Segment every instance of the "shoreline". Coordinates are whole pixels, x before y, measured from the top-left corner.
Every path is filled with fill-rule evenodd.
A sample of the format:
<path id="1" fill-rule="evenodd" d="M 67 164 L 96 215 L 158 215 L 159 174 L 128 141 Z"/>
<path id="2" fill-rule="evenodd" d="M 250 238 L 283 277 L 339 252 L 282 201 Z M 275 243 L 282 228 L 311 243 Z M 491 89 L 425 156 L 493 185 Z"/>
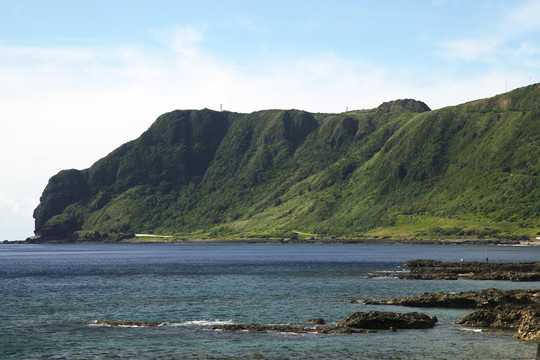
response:
<path id="1" fill-rule="evenodd" d="M 211 244 L 311 244 L 315 245 L 334 244 L 384 245 L 489 245 L 512 246 L 540 246 L 540 240 L 512 240 L 490 239 L 446 239 L 442 238 L 436 239 L 396 238 L 347 238 L 293 239 L 237 239 L 233 238 L 229 239 L 172 239 L 157 235 L 153 236 L 144 234 L 146 236 L 125 238 L 121 240 L 92 240 L 94 241 L 65 239 L 55 240 L 44 240 L 33 237 L 25 240 L 3 241 L 0 244 L 60 244 L 123 244 L 134 243 L 140 244 L 151 243 L 176 244 L 202 244 L 206 243 Z"/>

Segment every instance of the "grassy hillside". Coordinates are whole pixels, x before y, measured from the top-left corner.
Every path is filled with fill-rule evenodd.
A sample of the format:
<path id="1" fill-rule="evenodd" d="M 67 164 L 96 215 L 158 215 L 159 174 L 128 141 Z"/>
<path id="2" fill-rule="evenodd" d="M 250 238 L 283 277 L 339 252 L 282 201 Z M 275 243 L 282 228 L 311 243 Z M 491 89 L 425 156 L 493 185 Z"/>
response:
<path id="1" fill-rule="evenodd" d="M 376 109 L 333 114 L 313 114 L 296 110 L 271 110 L 245 114 L 209 111 L 176 111 L 162 115 L 140 138 L 124 145 L 86 170 L 66 170 L 52 177 L 35 212 L 36 232 L 46 238 L 69 238 L 75 233 L 151 233 L 165 235 L 224 238 L 231 237 L 352 236 L 484 236 L 497 237 L 532 236 L 540 231 L 540 86 L 534 85 L 491 98 L 433 111 L 424 104 L 413 100 L 400 100 L 384 103 Z"/>

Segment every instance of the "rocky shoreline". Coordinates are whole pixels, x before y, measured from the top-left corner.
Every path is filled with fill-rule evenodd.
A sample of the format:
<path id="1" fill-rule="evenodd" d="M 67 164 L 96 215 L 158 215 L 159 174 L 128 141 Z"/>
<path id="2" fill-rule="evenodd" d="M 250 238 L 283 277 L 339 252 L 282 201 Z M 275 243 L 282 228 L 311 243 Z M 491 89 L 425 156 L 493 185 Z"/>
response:
<path id="1" fill-rule="evenodd" d="M 449 262 L 432 260 L 426 259 L 408 261 L 402 266 L 411 270 L 407 273 L 394 273 L 392 276 L 403 279 L 412 280 L 457 280 L 458 278 L 470 280 L 495 280 L 518 281 L 540 281 L 540 262 L 516 263 Z M 386 277 L 390 274 L 386 272 L 384 273 L 374 273 L 369 276 L 378 277 L 382 276 Z"/>
<path id="2" fill-rule="evenodd" d="M 413 307 L 472 308 L 478 310 L 459 319 L 456 323 L 468 326 L 517 330 L 515 337 L 521 340 L 540 342 L 540 289 L 509 290 L 487 289 L 488 290 L 452 293 L 427 293 L 414 297 L 406 297 L 378 300 L 364 300 L 363 304 L 376 305 L 395 305 Z M 407 261 L 402 267 L 411 268 L 408 274 L 394 273 L 394 277 L 410 280 L 457 280 L 458 278 L 472 280 L 540 281 L 540 262 L 520 263 L 489 263 L 471 262 L 449 262 L 425 259 Z M 388 273 L 377 273 L 370 276 L 388 276 Z"/>
<path id="3" fill-rule="evenodd" d="M 487 290 L 453 293 L 426 293 L 416 297 L 404 297 L 378 300 L 372 299 L 363 301 L 364 304 L 375 305 L 397 305 L 411 307 L 419 307 L 464 308 L 480 308 L 474 312 L 464 316 L 455 323 L 467 326 L 517 330 L 514 338 L 529 341 L 540 342 L 540 289 L 508 290 L 488 289 Z"/>
<path id="4" fill-rule="evenodd" d="M 367 312 L 357 312 L 340 321 L 334 325 L 327 325 L 325 319 L 311 319 L 302 324 L 291 325 L 289 324 L 230 324 L 215 326 L 210 329 L 230 332 L 239 331 L 266 332 L 295 333 L 293 334 L 346 334 L 373 333 L 382 330 L 396 331 L 399 329 L 423 329 L 432 328 L 438 321 L 436 317 L 417 312 L 401 313 L 374 311 Z M 163 323 L 151 321 L 123 320 L 97 320 L 90 325 L 112 327 L 154 327 L 165 326 L 169 323 Z"/>
<path id="5" fill-rule="evenodd" d="M 326 334 L 345 334 L 372 333 L 381 330 L 397 331 L 399 329 L 423 329 L 432 328 L 438 321 L 436 317 L 417 312 L 401 313 L 373 311 L 367 312 L 358 312 L 353 314 L 333 325 L 324 325 L 327 323 L 322 319 L 308 320 L 307 324 L 293 325 L 273 325 L 251 324 L 225 325 L 217 326 L 212 329 L 216 330 L 229 331 L 253 331 L 257 332 L 264 331 L 303 334 L 307 333 Z M 318 325 L 312 326 L 313 322 Z"/>

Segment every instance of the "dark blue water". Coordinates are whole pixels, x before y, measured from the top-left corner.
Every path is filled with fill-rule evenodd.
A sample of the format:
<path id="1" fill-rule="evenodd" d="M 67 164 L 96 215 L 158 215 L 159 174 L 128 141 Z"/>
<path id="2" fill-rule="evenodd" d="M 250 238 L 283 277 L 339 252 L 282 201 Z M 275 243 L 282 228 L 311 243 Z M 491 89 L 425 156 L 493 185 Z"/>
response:
<path id="1" fill-rule="evenodd" d="M 470 311 L 445 309 L 415 309 L 399 307 L 379 307 L 348 303 L 349 299 L 381 298 L 418 295 L 424 292 L 478 290 L 488 288 L 538 288 L 538 283 L 523 283 L 484 281 L 417 281 L 367 278 L 368 272 L 398 268 L 407 260 L 421 258 L 455 261 L 483 260 L 487 254 L 492 262 L 539 261 L 539 247 L 408 245 L 273 245 L 179 244 L 15 245 L 0 245 L 0 359 L 104 359 L 127 358 L 150 359 L 345 359 L 535 359 L 536 345 L 514 340 L 511 333 L 483 333 L 451 323 Z M 266 324 L 301 323 L 311 318 L 324 318 L 330 323 L 338 321 L 355 312 L 373 309 L 404 312 L 421 311 L 439 317 L 439 324 L 433 329 L 350 335 L 297 335 L 274 333 L 231 333 L 209 330 L 215 324 L 256 322 Z M 155 328 L 123 328 L 94 326 L 93 321 L 112 319 L 158 321 L 169 325 Z"/>

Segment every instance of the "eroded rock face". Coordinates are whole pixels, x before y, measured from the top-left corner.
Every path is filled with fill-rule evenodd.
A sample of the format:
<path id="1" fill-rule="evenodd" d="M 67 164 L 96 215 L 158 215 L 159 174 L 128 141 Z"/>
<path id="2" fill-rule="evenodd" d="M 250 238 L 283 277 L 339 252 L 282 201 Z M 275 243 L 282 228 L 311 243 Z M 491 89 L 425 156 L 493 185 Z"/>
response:
<path id="1" fill-rule="evenodd" d="M 518 329 L 525 315 L 529 310 L 528 306 L 518 305 L 496 305 L 498 306 L 484 308 L 462 317 L 457 323 L 464 325 L 478 327 L 491 327 L 513 329 Z"/>
<path id="2" fill-rule="evenodd" d="M 465 316 L 460 319 L 457 323 L 464 325 L 479 327 L 490 327 L 499 328 L 516 329 L 518 333 L 514 334 L 517 339 L 531 341 L 540 342 L 540 305 L 529 306 L 523 305 L 498 305 L 498 306 L 486 308 Z"/>
<path id="3" fill-rule="evenodd" d="M 540 352 L 540 307 L 536 306 L 524 314 L 523 314 L 521 323 L 515 336 L 517 339 L 529 341 L 534 341 L 539 343 L 539 354 Z"/>
<path id="4" fill-rule="evenodd" d="M 40 203 L 34 212 L 36 235 L 51 238 L 68 238 L 72 232 L 77 229 L 79 220 L 72 214 L 63 214 L 64 209 L 69 205 L 74 203 L 85 197 L 88 193 L 87 176 L 85 172 L 73 169 L 61 171 L 50 179 L 40 198 Z"/>

